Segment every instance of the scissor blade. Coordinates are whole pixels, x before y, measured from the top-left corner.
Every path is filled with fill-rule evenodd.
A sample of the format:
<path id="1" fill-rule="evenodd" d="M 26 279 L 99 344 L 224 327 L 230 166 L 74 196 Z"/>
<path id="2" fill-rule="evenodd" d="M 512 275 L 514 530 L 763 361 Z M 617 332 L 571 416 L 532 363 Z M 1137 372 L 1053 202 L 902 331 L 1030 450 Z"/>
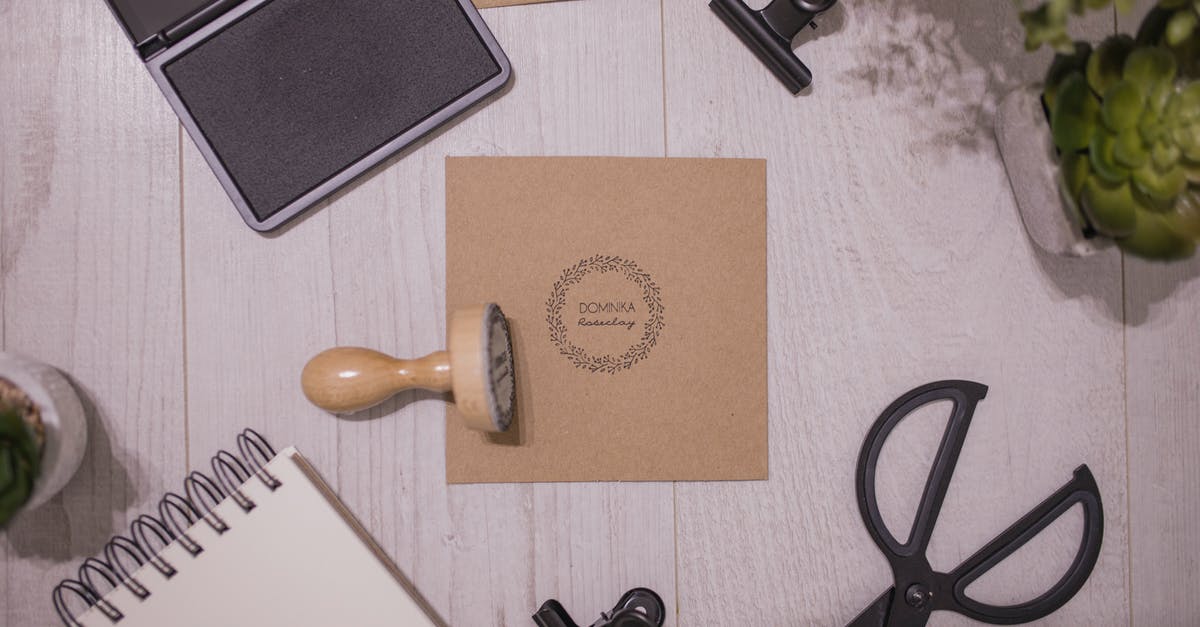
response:
<path id="1" fill-rule="evenodd" d="M 886 627 L 888 616 L 892 598 L 894 591 L 894 587 L 889 589 L 874 601 L 870 606 L 865 609 L 852 621 L 846 627 Z"/>

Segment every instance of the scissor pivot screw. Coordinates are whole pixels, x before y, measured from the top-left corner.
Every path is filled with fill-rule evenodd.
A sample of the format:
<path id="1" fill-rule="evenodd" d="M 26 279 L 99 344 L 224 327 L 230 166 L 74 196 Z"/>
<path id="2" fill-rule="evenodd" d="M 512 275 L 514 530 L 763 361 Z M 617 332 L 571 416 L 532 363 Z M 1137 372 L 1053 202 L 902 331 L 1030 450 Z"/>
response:
<path id="1" fill-rule="evenodd" d="M 931 592 L 920 584 L 912 584 L 907 590 L 905 596 L 906 602 L 912 607 L 916 609 L 921 610 L 925 608 L 932 596 Z"/>

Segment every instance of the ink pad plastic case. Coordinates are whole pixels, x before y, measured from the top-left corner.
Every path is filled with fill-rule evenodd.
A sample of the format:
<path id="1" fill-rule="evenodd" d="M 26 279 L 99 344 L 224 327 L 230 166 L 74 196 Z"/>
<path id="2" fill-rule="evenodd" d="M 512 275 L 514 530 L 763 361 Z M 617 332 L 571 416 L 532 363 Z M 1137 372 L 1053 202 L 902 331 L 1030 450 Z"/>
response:
<path id="1" fill-rule="evenodd" d="M 167 99 L 249 226 L 262 232 L 275 229 L 502 87 L 511 77 L 510 63 L 470 0 L 107 0 Z"/>

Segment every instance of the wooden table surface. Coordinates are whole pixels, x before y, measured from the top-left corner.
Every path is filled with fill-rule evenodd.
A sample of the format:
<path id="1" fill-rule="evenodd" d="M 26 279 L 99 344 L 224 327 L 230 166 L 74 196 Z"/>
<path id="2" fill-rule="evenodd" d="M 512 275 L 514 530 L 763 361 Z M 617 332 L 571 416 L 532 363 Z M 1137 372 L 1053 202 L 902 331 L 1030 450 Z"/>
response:
<path id="1" fill-rule="evenodd" d="M 1049 53 L 1026 55 L 1012 3 L 993 0 L 844 0 L 805 40 L 800 55 L 815 69 L 815 87 L 797 98 L 788 94 L 699 0 L 586 0 L 484 11 L 517 73 L 505 95 L 339 195 L 281 235 L 263 237 L 245 227 L 101 0 L 0 0 L 0 345 L 68 371 L 89 398 L 91 439 L 82 469 L 60 497 L 0 533 L 0 624 L 51 625 L 50 588 L 207 459 L 246 425 L 304 451 L 432 604 L 455 626 L 525 625 L 540 602 L 555 596 L 587 624 L 630 586 L 651 586 L 663 595 L 676 625 L 843 625 L 890 584 L 890 572 L 859 518 L 852 484 L 857 455 L 868 426 L 889 402 L 916 384 L 961 377 L 992 386 L 975 417 L 931 547 L 933 566 L 951 568 L 1089 463 L 1103 492 L 1106 528 L 1100 562 L 1080 594 L 1045 624 L 1200 624 L 1200 314 L 1200 260 L 1162 267 L 1108 251 L 1085 260 L 1053 257 L 1034 248 L 1022 228 L 991 130 L 995 104 L 1010 88 L 1039 78 Z M 441 348 L 444 336 L 444 157 L 448 155 L 598 155 L 766 157 L 769 171 L 770 480 L 766 482 L 446 486 L 442 401 L 406 395 L 359 420 L 336 420 L 306 403 L 297 379 L 306 358 L 335 344 L 358 344 L 407 356 Z M 1035 597 L 1065 571 L 1080 539 L 1082 517 L 1073 512 L 971 589 L 983 600 L 1015 602 Z M 905 424 L 885 450 L 880 493 L 890 520 L 909 520 L 945 416 L 931 410 Z M 1114 15 L 1099 13 L 1082 26 L 1095 38 L 1113 30 Z M 963 624 L 967 620 L 938 613 L 931 625 Z"/>

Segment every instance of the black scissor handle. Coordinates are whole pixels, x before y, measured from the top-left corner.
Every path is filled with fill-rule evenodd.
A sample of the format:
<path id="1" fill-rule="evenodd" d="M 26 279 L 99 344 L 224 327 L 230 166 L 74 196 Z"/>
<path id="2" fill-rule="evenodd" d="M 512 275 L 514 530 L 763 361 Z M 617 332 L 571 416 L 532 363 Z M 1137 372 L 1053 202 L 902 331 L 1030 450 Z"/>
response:
<path id="1" fill-rule="evenodd" d="M 857 471 L 857 489 L 860 511 L 869 534 L 888 559 L 894 573 L 897 587 L 867 610 L 868 619 L 883 611 L 882 625 L 923 625 L 933 610 L 949 610 L 980 621 L 995 624 L 1019 624 L 1043 618 L 1067 603 L 1085 584 L 1098 558 L 1103 536 L 1103 506 L 1097 484 L 1086 464 L 1076 469 L 1073 479 L 948 574 L 935 573 L 927 562 L 926 551 L 977 404 L 986 396 L 987 386 L 967 381 L 942 381 L 915 388 L 892 403 L 873 424 L 860 454 Z M 887 438 L 901 421 L 920 407 L 941 400 L 951 400 L 954 406 L 925 486 L 909 536 L 903 543 L 896 539 L 882 519 L 877 500 L 875 480 L 880 453 Z M 1083 506 L 1084 536 L 1070 569 L 1045 593 L 1028 602 L 1005 606 L 983 603 L 968 597 L 965 589 L 1076 505 Z M 903 595 L 916 595 L 912 600 Z"/>
<path id="2" fill-rule="evenodd" d="M 1099 556 L 1103 535 L 1103 511 L 1100 493 L 1092 473 L 1085 464 L 1075 470 L 1073 479 L 951 572 L 948 577 L 953 583 L 953 596 L 957 606 L 946 608 L 977 620 L 994 624 L 1017 624 L 1043 618 L 1063 606 L 1080 590 L 1090 575 Z M 1082 506 L 1084 522 L 1082 542 L 1070 568 L 1047 592 L 1028 602 L 1006 606 L 1000 606 L 980 602 L 966 596 L 966 588 L 1054 522 L 1078 503 Z"/>
<path id="3" fill-rule="evenodd" d="M 857 470 L 857 492 L 860 511 L 869 534 L 896 569 L 897 562 L 917 555 L 924 556 L 949 485 L 968 428 L 976 406 L 987 394 L 987 386 L 967 381 L 950 380 L 931 383 L 917 388 L 902 396 L 885 409 L 870 430 L 860 453 Z M 881 451 L 887 438 L 901 421 L 920 407 L 940 400 L 951 400 L 954 407 L 932 466 L 907 540 L 902 543 L 894 537 L 881 516 L 876 493 L 876 471 Z"/>

